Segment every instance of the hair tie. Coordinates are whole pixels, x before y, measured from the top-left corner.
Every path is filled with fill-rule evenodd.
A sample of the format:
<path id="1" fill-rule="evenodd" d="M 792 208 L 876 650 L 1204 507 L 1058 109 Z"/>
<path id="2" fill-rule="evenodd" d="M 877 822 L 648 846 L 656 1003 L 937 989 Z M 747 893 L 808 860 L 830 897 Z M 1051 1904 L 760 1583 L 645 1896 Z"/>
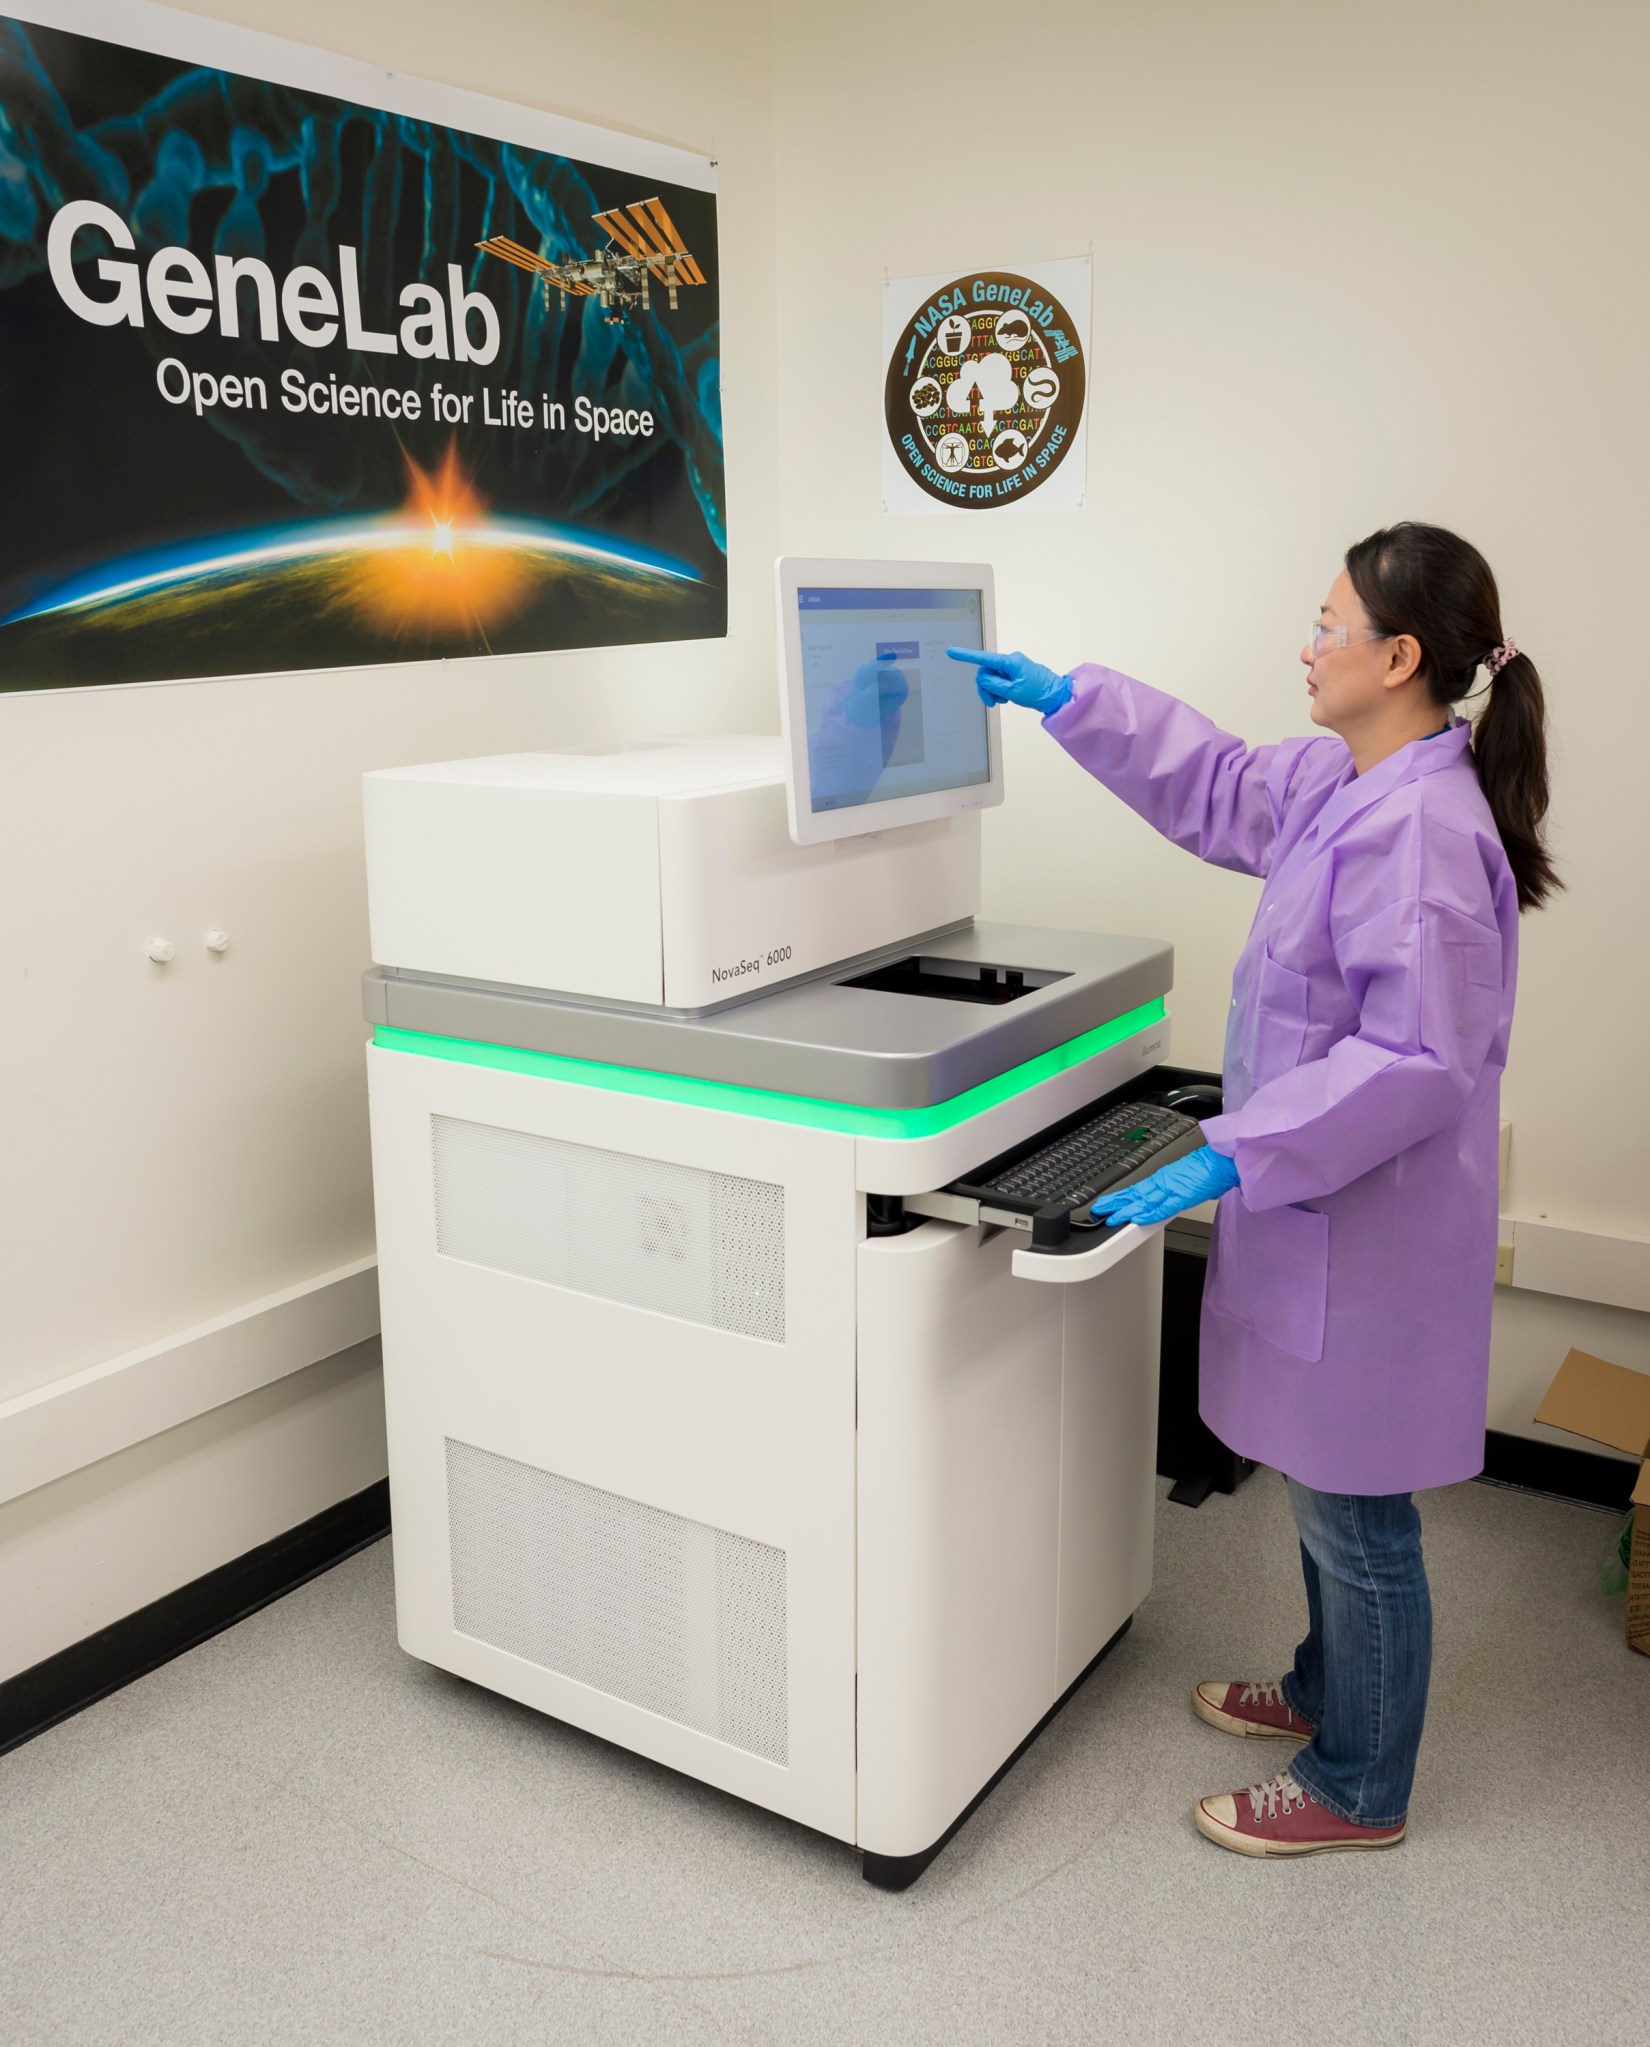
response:
<path id="1" fill-rule="evenodd" d="M 1520 651 L 1515 641 L 1509 637 L 1491 651 L 1485 658 L 1484 664 L 1493 679 Z"/>

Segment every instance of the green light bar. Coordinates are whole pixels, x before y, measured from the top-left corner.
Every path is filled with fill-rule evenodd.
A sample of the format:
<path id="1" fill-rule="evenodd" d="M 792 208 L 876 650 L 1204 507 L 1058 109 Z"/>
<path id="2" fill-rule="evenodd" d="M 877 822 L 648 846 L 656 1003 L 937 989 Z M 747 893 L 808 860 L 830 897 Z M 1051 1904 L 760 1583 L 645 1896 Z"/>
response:
<path id="1" fill-rule="evenodd" d="M 1161 1022 L 1167 1013 L 1160 997 L 942 1103 L 907 1110 L 852 1105 L 384 1026 L 374 1027 L 373 1044 L 387 1050 L 547 1078 L 578 1085 L 856 1135 L 895 1139 L 925 1138 L 941 1133 Z"/>

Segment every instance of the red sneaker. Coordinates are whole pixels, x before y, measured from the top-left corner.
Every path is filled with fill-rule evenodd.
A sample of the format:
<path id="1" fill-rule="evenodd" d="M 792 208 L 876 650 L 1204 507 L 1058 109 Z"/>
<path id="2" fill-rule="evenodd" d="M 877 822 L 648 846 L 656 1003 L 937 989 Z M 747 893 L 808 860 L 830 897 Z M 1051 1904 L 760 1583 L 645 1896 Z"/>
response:
<path id="1" fill-rule="evenodd" d="M 1403 1841 L 1407 1822 L 1390 1828 L 1374 1828 L 1345 1821 L 1315 1800 L 1284 1771 L 1261 1784 L 1232 1794 L 1204 1798 L 1194 1810 L 1193 1819 L 1201 1834 L 1223 1847 L 1252 1857 L 1296 1856 L 1328 1851 L 1385 1848 Z"/>
<path id="2" fill-rule="evenodd" d="M 1194 1713 L 1207 1723 L 1231 1734 L 1307 1741 L 1314 1732 L 1313 1725 L 1297 1715 L 1284 1699 L 1279 1682 L 1202 1682 L 1195 1687 L 1190 1699 Z"/>

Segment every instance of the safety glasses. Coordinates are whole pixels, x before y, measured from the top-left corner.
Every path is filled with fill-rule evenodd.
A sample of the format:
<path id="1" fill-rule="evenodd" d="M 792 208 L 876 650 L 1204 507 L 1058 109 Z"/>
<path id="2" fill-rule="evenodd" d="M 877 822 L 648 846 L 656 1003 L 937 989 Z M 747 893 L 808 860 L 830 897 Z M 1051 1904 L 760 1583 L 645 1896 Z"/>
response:
<path id="1" fill-rule="evenodd" d="M 1308 644 L 1314 661 L 1328 652 L 1343 649 L 1354 639 L 1386 639 L 1394 636 L 1372 627 L 1355 628 L 1342 624 L 1332 625 L 1314 621 L 1308 635 Z"/>

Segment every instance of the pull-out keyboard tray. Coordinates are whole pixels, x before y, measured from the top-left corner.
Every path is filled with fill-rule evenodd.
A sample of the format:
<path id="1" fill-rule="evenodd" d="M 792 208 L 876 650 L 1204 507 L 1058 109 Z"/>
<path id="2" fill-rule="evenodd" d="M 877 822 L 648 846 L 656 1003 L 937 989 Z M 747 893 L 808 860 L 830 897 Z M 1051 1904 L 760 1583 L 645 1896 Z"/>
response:
<path id="1" fill-rule="evenodd" d="M 1102 1193 L 1133 1183 L 1204 1143 L 1200 1123 L 1174 1110 L 1127 1100 L 1097 1109 L 1092 1106 L 984 1165 L 935 1194 L 907 1197 L 906 1210 L 957 1221 L 995 1224 L 1027 1231 L 1034 1247 L 1051 1250 L 1066 1243 L 1074 1232 L 1100 1227 L 1090 1215 L 1090 1205 Z"/>

